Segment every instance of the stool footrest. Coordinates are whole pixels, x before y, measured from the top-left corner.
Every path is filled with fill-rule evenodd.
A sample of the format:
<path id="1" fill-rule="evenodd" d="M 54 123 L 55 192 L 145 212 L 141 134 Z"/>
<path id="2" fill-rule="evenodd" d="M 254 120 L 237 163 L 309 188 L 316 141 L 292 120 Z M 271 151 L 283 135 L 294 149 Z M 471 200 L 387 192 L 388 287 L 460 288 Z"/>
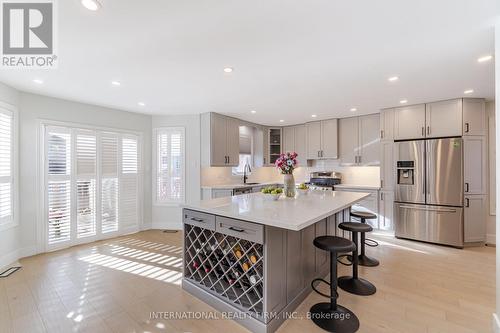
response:
<path id="1" fill-rule="evenodd" d="M 350 255 L 345 254 L 343 255 L 339 255 L 337 258 L 337 262 L 345 266 L 352 266 L 353 263 L 349 260 Z M 340 260 L 344 258 L 348 258 L 346 259 L 350 262 L 347 263 L 342 261 L 343 260 Z"/>
<path id="2" fill-rule="evenodd" d="M 372 239 L 366 238 L 365 241 L 365 245 L 371 247 L 376 247 L 380 244 L 378 242 Z"/>
<path id="3" fill-rule="evenodd" d="M 314 284 L 315 282 L 320 281 L 318 282 L 323 282 L 328 285 L 330 286 L 330 282 L 327 281 L 321 278 L 315 278 L 311 283 L 311 287 L 315 292 L 324 297 L 332 299 L 336 299 L 338 298 L 338 294 L 336 291 L 334 296 L 328 295 L 318 290 Z"/>

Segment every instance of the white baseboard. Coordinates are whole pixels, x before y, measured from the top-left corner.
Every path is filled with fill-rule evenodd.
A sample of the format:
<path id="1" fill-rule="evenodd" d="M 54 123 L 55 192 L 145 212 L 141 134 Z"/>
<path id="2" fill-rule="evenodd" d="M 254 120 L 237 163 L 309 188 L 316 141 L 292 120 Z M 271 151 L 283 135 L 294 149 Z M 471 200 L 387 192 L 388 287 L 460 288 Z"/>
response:
<path id="1" fill-rule="evenodd" d="M 486 237 L 486 243 L 489 244 L 496 244 L 496 235 L 494 234 L 487 234 Z"/>
<path id="2" fill-rule="evenodd" d="M 6 254 L 0 257 L 0 271 L 2 271 L 10 265 L 15 262 L 19 259 L 19 251 L 17 250 Z"/>
<path id="3" fill-rule="evenodd" d="M 182 222 L 153 222 L 151 228 L 151 229 L 170 230 L 182 230 Z"/>
<path id="4" fill-rule="evenodd" d="M 500 333 L 500 321 L 496 313 L 493 313 L 492 323 L 493 327 L 493 332 L 496 333 Z"/>

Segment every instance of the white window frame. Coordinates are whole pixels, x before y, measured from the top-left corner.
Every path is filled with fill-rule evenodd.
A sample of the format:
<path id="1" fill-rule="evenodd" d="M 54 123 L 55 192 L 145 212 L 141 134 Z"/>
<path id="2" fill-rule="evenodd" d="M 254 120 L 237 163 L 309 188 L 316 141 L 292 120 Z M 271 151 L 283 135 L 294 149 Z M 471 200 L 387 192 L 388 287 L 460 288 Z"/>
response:
<path id="1" fill-rule="evenodd" d="M 144 191 L 143 182 L 144 178 L 143 139 L 143 134 L 140 132 L 115 128 L 94 126 L 86 124 L 39 119 L 38 147 L 39 155 L 37 169 L 39 189 L 37 196 L 39 205 L 38 209 L 36 230 L 37 240 L 37 251 L 42 252 L 53 251 L 80 244 L 87 243 L 98 240 L 106 239 L 142 230 L 144 225 L 144 204 L 143 195 Z M 48 240 L 47 199 L 46 192 L 46 154 L 45 129 L 47 126 L 68 128 L 72 130 L 88 130 L 97 132 L 97 142 L 99 142 L 101 132 L 110 132 L 119 134 L 119 149 L 121 149 L 121 137 L 132 136 L 137 138 L 138 171 L 137 176 L 138 181 L 137 186 L 137 211 L 138 219 L 137 228 L 131 229 L 132 228 L 123 229 L 119 226 L 118 232 L 100 233 L 98 237 L 87 237 L 73 240 L 69 242 L 63 242 L 59 245 L 57 244 L 49 245 Z M 101 158 L 98 151 L 97 156 L 98 160 Z M 120 179 L 121 171 L 120 169 L 118 179 Z M 100 206 L 100 200 L 96 203 Z M 100 178 L 100 174 L 96 176 Z M 100 188 L 97 192 L 100 192 Z"/>
<path id="2" fill-rule="evenodd" d="M 12 119 L 11 126 L 11 175 L 12 179 L 11 184 L 11 201 L 12 217 L 9 222 L 0 223 L 0 232 L 19 226 L 19 176 L 18 178 L 19 170 L 19 163 L 18 165 L 19 157 L 19 136 L 18 115 L 18 111 L 16 107 L 10 104 L 0 101 L 0 112 L 11 115 Z"/>
<path id="3" fill-rule="evenodd" d="M 175 207 L 180 206 L 186 202 L 186 193 L 187 195 L 186 180 L 186 128 L 183 126 L 167 126 L 153 129 L 153 144 L 152 148 L 153 154 L 152 187 L 152 201 L 155 206 L 168 206 Z M 158 180 L 158 165 L 159 161 L 158 158 L 159 144 L 158 139 L 158 135 L 164 132 L 169 132 L 171 131 L 180 131 L 183 137 L 182 144 L 184 150 L 183 155 L 182 164 L 182 184 L 184 191 L 183 195 L 181 200 L 175 201 L 171 200 L 167 201 L 162 201 L 158 200 L 157 192 Z"/>

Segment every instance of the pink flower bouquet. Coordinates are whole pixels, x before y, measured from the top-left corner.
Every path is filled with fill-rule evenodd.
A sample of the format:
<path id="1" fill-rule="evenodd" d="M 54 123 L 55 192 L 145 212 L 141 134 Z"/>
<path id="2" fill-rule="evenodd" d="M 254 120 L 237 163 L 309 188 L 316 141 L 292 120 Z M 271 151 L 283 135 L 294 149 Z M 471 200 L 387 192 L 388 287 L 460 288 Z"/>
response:
<path id="1" fill-rule="evenodd" d="M 297 158 L 298 154 L 295 152 L 288 152 L 284 154 L 280 154 L 279 158 L 276 160 L 275 164 L 276 168 L 280 170 L 282 174 L 293 174 L 294 169 L 297 167 Z"/>

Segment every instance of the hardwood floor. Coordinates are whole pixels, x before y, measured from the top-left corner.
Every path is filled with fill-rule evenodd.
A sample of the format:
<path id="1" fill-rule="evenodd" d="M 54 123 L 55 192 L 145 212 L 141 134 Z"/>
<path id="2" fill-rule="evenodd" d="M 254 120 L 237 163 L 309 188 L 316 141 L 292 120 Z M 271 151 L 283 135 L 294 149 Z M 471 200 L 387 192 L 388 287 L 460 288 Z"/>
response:
<path id="1" fill-rule="evenodd" d="M 182 265 L 181 254 L 181 233 L 169 234 L 151 230 L 128 236 L 22 259 L 23 269 L 8 278 L 0 279 L 0 332 L 28 333 L 33 332 L 215 332 L 248 332 L 232 320 L 195 319 L 150 319 L 150 312 L 195 311 L 215 313 L 214 309 L 180 289 Z M 381 235 L 377 237 L 380 247 L 367 250 L 381 261 L 380 267 L 360 268 L 360 275 L 377 285 L 377 294 L 368 297 L 354 296 L 339 290 L 339 303 L 349 308 L 359 317 L 361 324 L 359 332 L 432 332 L 491 332 L 491 317 L 495 304 L 495 248 L 481 247 L 461 250 L 401 240 Z M 279 332 L 322 332 L 308 319 L 289 319 L 280 327 Z M 304 316 L 313 304 L 324 301 L 319 295 L 312 294 L 297 308 L 298 316 Z M 350 274 L 350 268 L 339 265 L 340 275 Z"/>

